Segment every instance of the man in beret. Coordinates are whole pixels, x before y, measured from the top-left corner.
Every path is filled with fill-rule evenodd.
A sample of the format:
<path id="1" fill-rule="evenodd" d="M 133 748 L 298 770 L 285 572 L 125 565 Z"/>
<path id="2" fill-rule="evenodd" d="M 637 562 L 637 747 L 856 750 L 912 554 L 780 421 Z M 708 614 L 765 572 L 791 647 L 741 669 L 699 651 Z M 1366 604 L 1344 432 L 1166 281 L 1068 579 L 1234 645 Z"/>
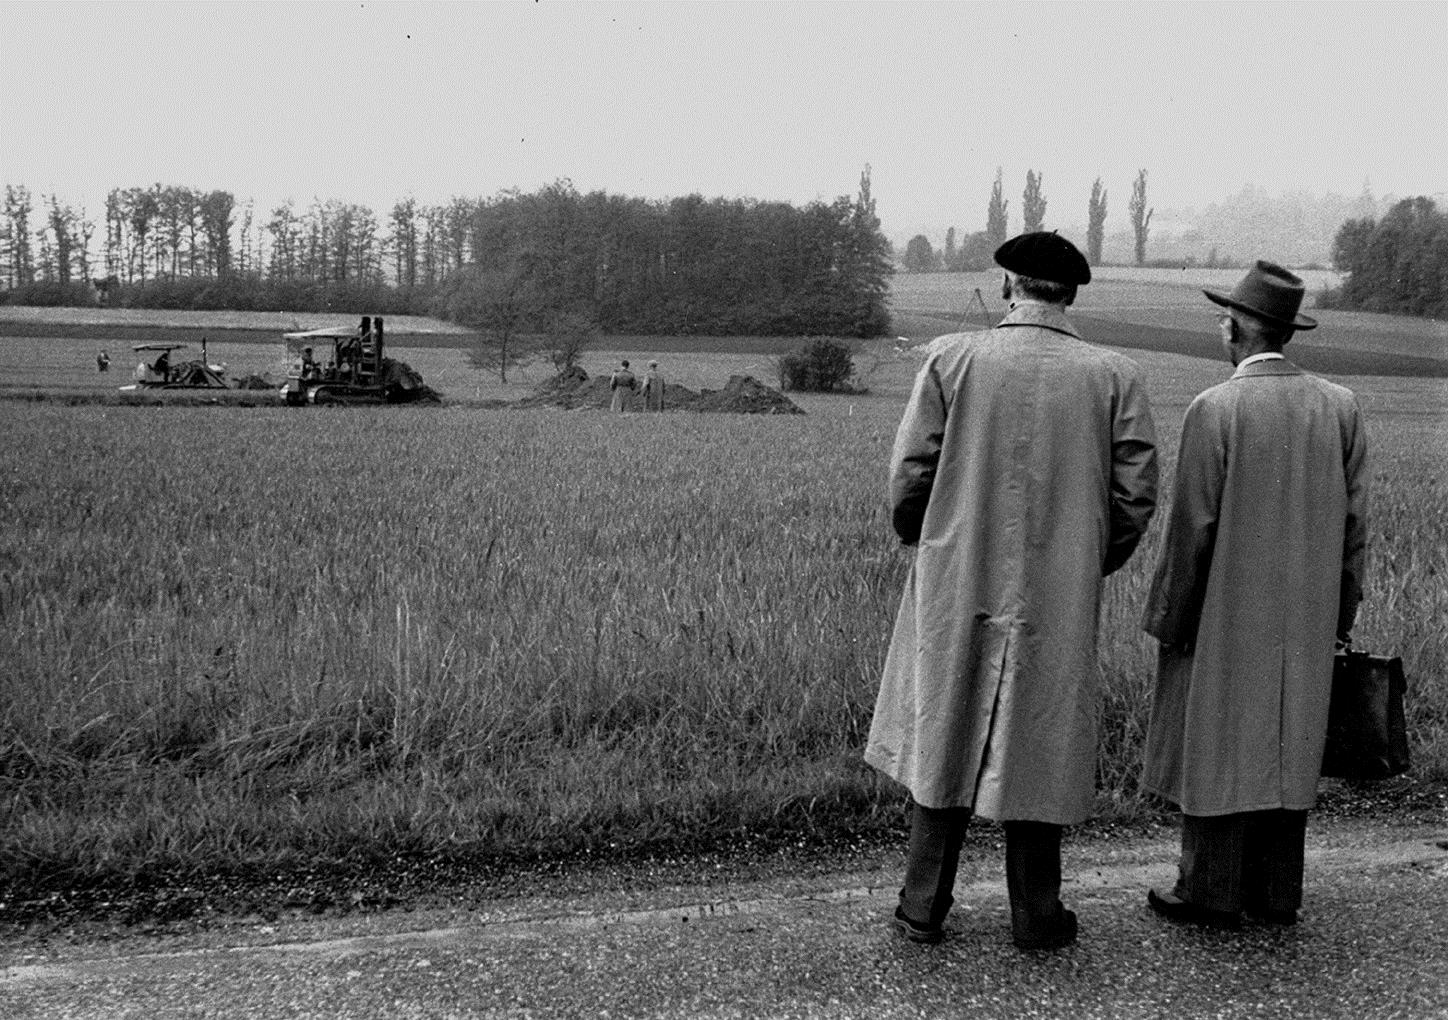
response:
<path id="1" fill-rule="evenodd" d="M 1315 328 L 1315 321 L 1298 313 L 1304 289 L 1301 279 L 1276 264 L 1258 261 L 1230 294 L 1203 291 L 1218 306 L 1222 345 L 1235 370 L 1229 379 L 1197 396 L 1185 414 L 1171 508 L 1142 626 L 1160 642 L 1158 675 L 1147 739 L 1143 786 L 1179 806 L 1184 815 L 1179 877 L 1174 889 L 1149 891 L 1150 908 L 1170 919 L 1235 929 L 1244 915 L 1277 925 L 1294 923 L 1301 904 L 1306 816 L 1315 796 L 1326 732 L 1335 638 L 1347 640 L 1361 596 L 1366 530 L 1366 438 L 1355 396 L 1345 388 L 1306 374 L 1285 358 L 1283 349 L 1296 331 Z"/>
<path id="2" fill-rule="evenodd" d="M 1011 309 L 995 329 L 941 337 L 931 345 L 895 439 L 888 482 L 893 527 L 903 543 L 916 549 L 883 672 L 865 760 L 908 788 L 913 801 L 905 877 L 893 923 L 913 942 L 943 939 L 962 841 L 972 813 L 1004 823 L 1013 941 L 1022 949 L 1050 949 L 1075 941 L 1078 921 L 1060 900 L 1062 827 L 1087 819 L 1093 800 L 1100 684 L 1095 635 L 1103 579 L 1131 556 L 1154 511 L 1157 476 L 1154 428 L 1141 373 L 1129 358 L 1083 341 L 1064 313 L 1091 272 L 1076 246 L 1053 233 L 1033 232 L 1009 240 L 995 252 Z"/>

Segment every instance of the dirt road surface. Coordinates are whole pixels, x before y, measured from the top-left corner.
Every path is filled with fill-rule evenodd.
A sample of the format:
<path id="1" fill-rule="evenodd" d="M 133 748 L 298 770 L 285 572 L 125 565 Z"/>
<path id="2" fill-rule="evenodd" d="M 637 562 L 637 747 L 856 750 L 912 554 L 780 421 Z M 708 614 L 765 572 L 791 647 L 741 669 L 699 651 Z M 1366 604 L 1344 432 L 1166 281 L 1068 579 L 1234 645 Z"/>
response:
<path id="1" fill-rule="evenodd" d="M 23 941 L 0 945 L 0 1016 L 7 1018 L 449 1018 L 453 1017 L 1042 1018 L 1448 1018 L 1448 825 L 1342 821 L 1311 824 L 1305 910 L 1296 928 L 1249 925 L 1237 934 L 1208 931 L 1166 923 L 1146 910 L 1144 889 L 1174 878 L 1175 832 L 1120 840 L 1073 840 L 1066 846 L 1067 902 L 1081 914 L 1082 940 L 1074 947 L 1050 953 L 1019 953 L 1010 944 L 1000 853 L 976 850 L 963 863 L 949 940 L 934 947 L 908 944 L 887 925 L 899 880 L 900 856 L 888 854 L 823 874 L 784 874 L 757 882 L 611 891 L 574 898 L 517 898 L 455 911 L 403 912 L 334 920 L 237 923 L 179 937 L 129 936 L 81 944 Z"/>

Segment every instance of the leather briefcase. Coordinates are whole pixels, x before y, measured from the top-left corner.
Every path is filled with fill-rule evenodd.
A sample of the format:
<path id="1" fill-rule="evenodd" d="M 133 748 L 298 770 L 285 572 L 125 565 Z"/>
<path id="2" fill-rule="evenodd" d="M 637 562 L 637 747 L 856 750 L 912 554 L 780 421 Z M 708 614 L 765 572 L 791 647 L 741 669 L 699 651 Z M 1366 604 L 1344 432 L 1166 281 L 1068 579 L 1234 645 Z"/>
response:
<path id="1" fill-rule="evenodd" d="M 1335 654 L 1328 728 L 1321 775 L 1356 780 L 1384 779 L 1405 772 L 1410 764 L 1404 709 L 1405 678 L 1400 658 L 1375 655 L 1350 649 Z"/>

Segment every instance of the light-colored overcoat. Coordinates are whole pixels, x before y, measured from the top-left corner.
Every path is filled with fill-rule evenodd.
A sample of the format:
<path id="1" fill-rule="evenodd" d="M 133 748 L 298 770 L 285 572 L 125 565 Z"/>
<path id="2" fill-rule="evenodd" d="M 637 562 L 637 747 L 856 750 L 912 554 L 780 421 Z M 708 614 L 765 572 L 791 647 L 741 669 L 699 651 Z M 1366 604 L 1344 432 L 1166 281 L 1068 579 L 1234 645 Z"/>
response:
<path id="1" fill-rule="evenodd" d="M 615 412 L 623 412 L 629 409 L 632 396 L 637 386 L 636 377 L 627 369 L 620 368 L 614 371 L 610 378 L 610 388 L 611 392 L 610 409 Z"/>
<path id="2" fill-rule="evenodd" d="M 907 787 L 916 802 L 928 807 L 969 807 L 986 818 L 1072 824 L 1090 816 L 1094 782 L 1100 688 L 1095 637 L 1102 578 L 1129 558 L 1154 510 L 1157 475 L 1154 428 L 1140 371 L 1131 359 L 1083 341 L 1057 307 L 1023 303 L 992 330 L 940 338 L 920 371 L 895 441 L 889 478 L 893 523 L 904 541 L 919 540 L 885 664 L 865 759 Z"/>
<path id="3" fill-rule="evenodd" d="M 653 368 L 646 373 L 641 390 L 644 410 L 651 412 L 660 412 L 664 410 L 664 400 L 665 388 L 664 379 L 661 373 Z"/>
<path id="4" fill-rule="evenodd" d="M 1366 528 L 1366 438 L 1354 394 L 1342 387 L 1305 373 L 1284 359 L 1249 364 L 1193 401 L 1185 417 L 1171 508 L 1142 626 L 1163 643 L 1147 741 L 1143 785 L 1193 815 L 1207 816 L 1272 809 L 1305 810 L 1313 806 L 1325 737 L 1335 637 L 1339 628 L 1349 629 L 1361 594 Z"/>

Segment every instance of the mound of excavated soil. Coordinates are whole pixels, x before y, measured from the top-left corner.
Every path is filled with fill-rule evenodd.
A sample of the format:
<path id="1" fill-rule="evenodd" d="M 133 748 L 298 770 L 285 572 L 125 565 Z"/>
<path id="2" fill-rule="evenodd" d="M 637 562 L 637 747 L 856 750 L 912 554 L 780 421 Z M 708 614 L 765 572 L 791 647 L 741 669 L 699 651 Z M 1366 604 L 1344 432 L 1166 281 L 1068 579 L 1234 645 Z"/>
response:
<path id="1" fill-rule="evenodd" d="M 759 414 L 804 414 L 803 410 L 777 390 L 764 385 L 751 376 L 743 375 L 732 375 L 721 391 L 702 390 L 693 410 L 708 412 Z"/>
<path id="2" fill-rule="evenodd" d="M 664 409 L 671 411 L 693 411 L 706 413 L 765 414 L 804 414 L 803 410 L 778 391 L 762 384 L 751 376 L 733 375 L 722 390 L 704 390 L 697 392 L 676 384 L 665 384 Z M 513 406 L 522 407 L 554 406 L 569 409 L 585 408 L 606 409 L 610 407 L 612 397 L 607 376 L 590 377 L 582 368 L 574 366 L 538 385 L 532 394 L 516 402 Z M 642 399 L 634 395 L 631 410 L 642 410 Z"/>

